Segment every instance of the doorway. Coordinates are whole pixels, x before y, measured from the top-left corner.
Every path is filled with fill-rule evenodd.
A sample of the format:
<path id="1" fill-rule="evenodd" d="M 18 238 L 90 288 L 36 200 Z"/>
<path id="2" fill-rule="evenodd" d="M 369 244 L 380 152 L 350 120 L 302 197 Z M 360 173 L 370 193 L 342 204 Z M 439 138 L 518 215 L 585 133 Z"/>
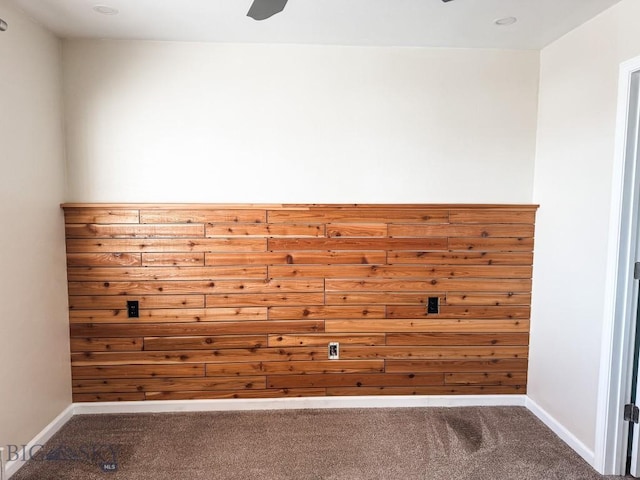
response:
<path id="1" fill-rule="evenodd" d="M 640 430 L 637 425 L 624 420 L 625 405 L 630 403 L 632 395 L 636 390 L 634 367 L 638 360 L 634 354 L 639 295 L 638 280 L 634 280 L 634 264 L 640 260 L 640 57 L 621 64 L 619 78 L 616 150 L 613 174 L 613 190 L 608 259 L 606 304 L 603 331 L 596 440 L 595 467 L 601 473 L 622 475 L 629 469 L 640 477 L 640 462 L 638 450 L 640 446 Z M 631 462 L 626 460 L 631 453 Z"/>

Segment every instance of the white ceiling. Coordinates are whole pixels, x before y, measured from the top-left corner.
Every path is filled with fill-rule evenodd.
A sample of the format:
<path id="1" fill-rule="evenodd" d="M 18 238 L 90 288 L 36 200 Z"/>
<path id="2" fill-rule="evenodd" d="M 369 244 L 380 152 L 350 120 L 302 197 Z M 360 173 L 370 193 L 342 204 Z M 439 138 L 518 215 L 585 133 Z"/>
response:
<path id="1" fill-rule="evenodd" d="M 20 8 L 61 37 L 133 39 L 250 43 L 289 43 L 387 46 L 410 46 L 539 49 L 621 0 L 454 0 L 446 4 L 439 0 L 290 0 L 282 13 L 260 22 L 245 16 L 253 0 L 10 0 Z M 119 15 L 102 15 L 93 10 L 94 5 L 108 5 L 119 10 Z M 495 26 L 494 20 L 508 16 L 517 17 L 518 21 L 510 26 Z"/>

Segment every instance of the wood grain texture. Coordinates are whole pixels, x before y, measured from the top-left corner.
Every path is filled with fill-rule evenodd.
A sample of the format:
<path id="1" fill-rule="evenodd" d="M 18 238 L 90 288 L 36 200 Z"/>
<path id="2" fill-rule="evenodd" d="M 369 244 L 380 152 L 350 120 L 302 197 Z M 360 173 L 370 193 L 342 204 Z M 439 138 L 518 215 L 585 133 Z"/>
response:
<path id="1" fill-rule="evenodd" d="M 521 394 L 526 392 L 535 217 L 536 205 L 328 205 L 273 205 L 64 204 L 66 233 L 73 399 L 78 402 L 235 398 L 264 398 L 337 395 L 442 395 Z M 436 315 L 426 313 L 427 297 L 438 297 L 440 309 Z M 340 343 L 340 360 L 328 360 L 328 342 Z M 139 301 L 139 318 L 128 318 L 127 301 Z"/>

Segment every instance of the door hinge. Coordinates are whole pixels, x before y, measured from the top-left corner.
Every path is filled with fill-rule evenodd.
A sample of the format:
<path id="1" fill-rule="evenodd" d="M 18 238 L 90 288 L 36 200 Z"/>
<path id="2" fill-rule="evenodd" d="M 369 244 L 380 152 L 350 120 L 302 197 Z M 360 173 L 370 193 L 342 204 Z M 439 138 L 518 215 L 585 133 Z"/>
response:
<path id="1" fill-rule="evenodd" d="M 635 262 L 634 267 L 634 279 L 640 279 L 640 262 Z"/>
<path id="2" fill-rule="evenodd" d="M 640 409 L 636 405 L 630 404 L 626 404 L 624 407 L 624 421 L 627 421 L 635 423 L 639 423 L 640 417 Z"/>

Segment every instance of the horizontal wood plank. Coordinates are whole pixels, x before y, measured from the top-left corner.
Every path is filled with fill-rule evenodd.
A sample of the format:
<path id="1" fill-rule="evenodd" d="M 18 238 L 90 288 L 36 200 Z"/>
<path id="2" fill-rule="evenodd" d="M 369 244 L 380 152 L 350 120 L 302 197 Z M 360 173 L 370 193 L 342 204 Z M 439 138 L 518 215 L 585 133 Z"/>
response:
<path id="1" fill-rule="evenodd" d="M 289 348 L 280 347 L 276 348 L 263 348 L 259 349 L 251 348 L 204 350 L 193 350 L 176 352 L 160 351 L 124 352 L 105 352 L 75 353 L 71 355 L 72 366 L 121 365 L 165 365 L 195 363 L 213 363 L 224 364 L 244 362 L 291 361 L 305 361 L 326 360 L 326 351 L 313 347 L 305 347 Z"/>
<path id="2" fill-rule="evenodd" d="M 152 266 L 164 267 L 169 266 L 173 267 L 178 266 L 205 266 L 205 252 L 172 252 L 170 253 L 142 253 L 141 258 L 142 266 L 148 267 Z"/>
<path id="3" fill-rule="evenodd" d="M 371 319 L 366 320 L 353 319 L 325 320 L 325 332 L 345 333 L 349 332 L 358 333 L 375 333 L 379 332 L 396 333 L 420 333 L 441 332 L 446 333 L 453 332 L 470 333 L 503 332 L 527 332 L 529 328 L 529 320 L 508 320 L 452 319 L 389 319 L 385 320 Z"/>
<path id="4" fill-rule="evenodd" d="M 534 228 L 533 224 L 454 224 L 433 225 L 423 224 L 394 224 L 396 225 L 389 225 L 388 235 L 392 237 L 477 237 L 485 238 L 506 237 L 520 237 L 524 238 L 533 237 L 534 233 Z"/>
<path id="5" fill-rule="evenodd" d="M 325 228 L 324 224 L 277 224 L 255 223 L 210 223 L 206 225 L 206 237 L 212 237 L 250 236 L 257 237 L 320 237 L 325 236 Z"/>
<path id="6" fill-rule="evenodd" d="M 66 237 L 70 239 L 73 238 L 130 238 L 135 239 L 158 238 L 175 238 L 204 237 L 205 229 L 204 224 L 200 224 L 154 225 L 150 224 L 144 225 L 136 225 L 126 224 L 122 225 L 112 224 L 108 225 L 87 223 L 89 224 L 74 224 L 66 223 Z"/>
<path id="7" fill-rule="evenodd" d="M 290 320 L 312 318 L 322 318 L 326 319 L 333 318 L 383 318 L 385 314 L 385 308 L 380 306 L 318 306 L 296 307 L 278 307 L 269 307 L 268 315 L 270 320 Z"/>
<path id="8" fill-rule="evenodd" d="M 99 267 L 106 266 L 110 267 L 119 266 L 141 266 L 142 264 L 141 254 L 137 253 L 69 253 L 67 256 L 67 265 L 70 267 Z"/>
<path id="9" fill-rule="evenodd" d="M 529 361 L 525 358 L 500 358 L 502 359 L 479 360 L 385 360 L 385 372 L 404 373 L 452 372 L 474 372 L 497 371 L 503 372 L 508 371 L 515 371 L 526 372 Z"/>
<path id="10" fill-rule="evenodd" d="M 445 384 L 450 385 L 526 385 L 527 379 L 527 374 L 524 372 L 480 372 L 468 373 L 457 372 L 455 373 L 445 373 Z"/>
<path id="11" fill-rule="evenodd" d="M 138 301 L 140 309 L 168 308 L 182 309 L 203 308 L 205 305 L 205 295 L 137 295 L 115 294 L 116 295 L 71 295 L 69 298 L 69 306 L 71 310 L 84 309 L 96 310 L 101 309 L 114 310 L 125 309 L 127 305 L 127 301 Z M 102 284 L 101 289 L 109 289 Z M 70 313 L 71 317 L 76 314 Z M 79 286 L 77 291 L 81 291 Z"/>
<path id="12" fill-rule="evenodd" d="M 316 387 L 331 387 L 346 386 L 357 387 L 380 386 L 397 386 L 418 385 L 422 386 L 431 385 L 443 385 L 443 375 L 439 373 L 413 374 L 337 374 L 327 373 L 323 374 L 289 375 L 285 376 L 267 376 L 267 384 L 269 388 Z"/>
<path id="13" fill-rule="evenodd" d="M 206 253 L 206 265 L 251 265 L 308 264 L 337 265 L 360 264 L 384 264 L 386 260 L 386 253 L 382 251 L 287 251 L 282 252 L 248 253 Z"/>
<path id="14" fill-rule="evenodd" d="M 477 345 L 528 345 L 529 338 L 528 333 L 474 333 L 452 332 L 444 333 L 439 332 L 435 333 L 390 333 L 386 334 L 386 345 L 466 345 L 470 346 Z"/>
<path id="15" fill-rule="evenodd" d="M 493 209 L 489 208 L 483 209 L 451 209 L 449 219 L 451 223 L 459 224 L 460 223 L 490 223 L 497 224 L 501 223 L 506 224 L 533 224 L 535 220 L 535 215 L 536 209 L 528 207 L 517 209 Z"/>
<path id="16" fill-rule="evenodd" d="M 387 223 L 350 223 L 330 224 L 332 223 L 326 225 L 326 236 L 331 237 L 386 237 L 388 233 Z"/>
<path id="17" fill-rule="evenodd" d="M 526 393 L 526 388 L 523 386 L 489 385 L 485 386 L 468 386 L 450 385 L 448 386 L 426 386 L 404 387 L 331 387 L 326 389 L 327 396 L 382 395 L 489 395 L 504 395 L 506 394 L 521 395 Z"/>
<path id="18" fill-rule="evenodd" d="M 85 224 L 91 223 L 92 224 L 135 224 L 139 223 L 139 210 L 132 208 L 103 208 L 84 207 L 80 208 L 64 208 L 65 222 L 72 224 L 76 223 Z"/>
<path id="19" fill-rule="evenodd" d="M 329 342 L 337 341 L 344 344 L 371 345 L 385 345 L 385 334 L 356 334 L 352 333 L 346 334 L 339 334 L 333 333 L 330 334 L 294 335 L 269 335 L 268 341 L 269 347 L 284 346 L 290 347 L 297 346 L 318 346 L 326 348 Z"/>
<path id="20" fill-rule="evenodd" d="M 144 337 L 144 351 L 164 350 L 168 351 L 185 350 L 210 349 L 229 348 L 258 348 L 267 346 L 267 335 L 224 335 L 222 336 L 173 336 L 151 337 Z"/>
<path id="21" fill-rule="evenodd" d="M 390 251 L 388 255 L 388 263 L 392 265 L 401 264 L 449 265 L 518 265 L 531 266 L 533 261 L 533 252 L 476 252 L 467 250 L 468 251 L 459 252 L 405 251 L 401 250 L 395 251 Z"/>
<path id="22" fill-rule="evenodd" d="M 77 267 L 68 269 L 68 281 L 73 282 L 90 282 L 108 278 L 112 281 L 117 282 L 156 280 L 177 280 L 181 281 L 231 279 L 267 279 L 267 266 L 236 266 L 186 267 L 175 266 L 170 268 L 164 267 L 135 267 L 116 269 L 108 267 Z"/>
<path id="23" fill-rule="evenodd" d="M 118 351 L 139 351 L 143 349 L 143 337 L 120 337 L 110 338 L 92 337 L 78 338 L 70 338 L 70 346 L 71 352 L 85 352 Z"/>
<path id="24" fill-rule="evenodd" d="M 293 389 L 261 389 L 241 390 L 219 391 L 179 391 L 175 392 L 171 391 L 167 392 L 145 392 L 145 400 L 192 400 L 215 399 L 240 399 L 263 398 L 302 397 L 325 396 L 325 389 L 301 388 Z"/>
<path id="25" fill-rule="evenodd" d="M 286 333 L 311 333 L 324 331 L 324 320 L 297 320 L 295 321 L 268 321 L 218 322 L 161 323 L 86 323 L 70 324 L 71 337 L 86 337 L 90 336 L 109 337 L 149 336 L 212 335 L 242 335 Z"/>
<path id="26" fill-rule="evenodd" d="M 159 253 L 188 252 L 265 252 L 267 248 L 267 238 L 251 238 L 235 237 L 233 238 L 200 238 L 176 239 L 68 239 L 66 243 L 68 253 L 102 253 L 106 252 L 119 253 L 154 252 Z"/>
<path id="27" fill-rule="evenodd" d="M 91 379 L 114 378 L 144 378 L 167 377 L 203 377 L 205 370 L 204 364 L 187 364 L 183 365 L 135 365 L 113 366 L 78 366 L 72 367 L 72 374 L 74 379 Z"/>
<path id="28" fill-rule="evenodd" d="M 268 249 L 273 251 L 302 250 L 390 250 L 398 249 L 419 250 L 447 250 L 449 245 L 446 237 L 435 237 L 415 239 L 411 238 L 390 238 L 386 237 L 374 238 L 268 238 Z M 504 247 L 514 249 L 518 248 L 523 249 L 525 241 L 519 243 L 514 241 L 507 243 Z M 468 239 L 470 243 L 473 239 Z M 495 238 L 494 242 L 499 241 Z"/>
<path id="29" fill-rule="evenodd" d="M 280 223 L 316 222 L 323 223 L 366 223 L 370 222 L 389 223 L 449 223 L 449 210 L 445 209 L 419 208 L 386 208 L 382 207 L 362 208 L 354 207 L 352 208 L 316 208 L 305 210 L 268 210 L 268 217 L 270 223 Z"/>
<path id="30" fill-rule="evenodd" d="M 380 360 L 321 360 L 317 361 L 284 361 L 265 362 L 249 364 L 237 363 L 239 364 L 207 364 L 206 371 L 206 376 L 218 376 L 226 372 L 232 372 L 237 375 L 247 375 L 261 373 L 273 375 L 310 374 L 339 373 L 343 374 L 352 373 L 382 373 L 384 370 L 384 361 Z"/>
<path id="31" fill-rule="evenodd" d="M 140 212 L 140 223 L 207 223 L 211 222 L 256 223 L 266 222 L 266 211 L 262 209 L 217 209 L 142 209 Z"/>

